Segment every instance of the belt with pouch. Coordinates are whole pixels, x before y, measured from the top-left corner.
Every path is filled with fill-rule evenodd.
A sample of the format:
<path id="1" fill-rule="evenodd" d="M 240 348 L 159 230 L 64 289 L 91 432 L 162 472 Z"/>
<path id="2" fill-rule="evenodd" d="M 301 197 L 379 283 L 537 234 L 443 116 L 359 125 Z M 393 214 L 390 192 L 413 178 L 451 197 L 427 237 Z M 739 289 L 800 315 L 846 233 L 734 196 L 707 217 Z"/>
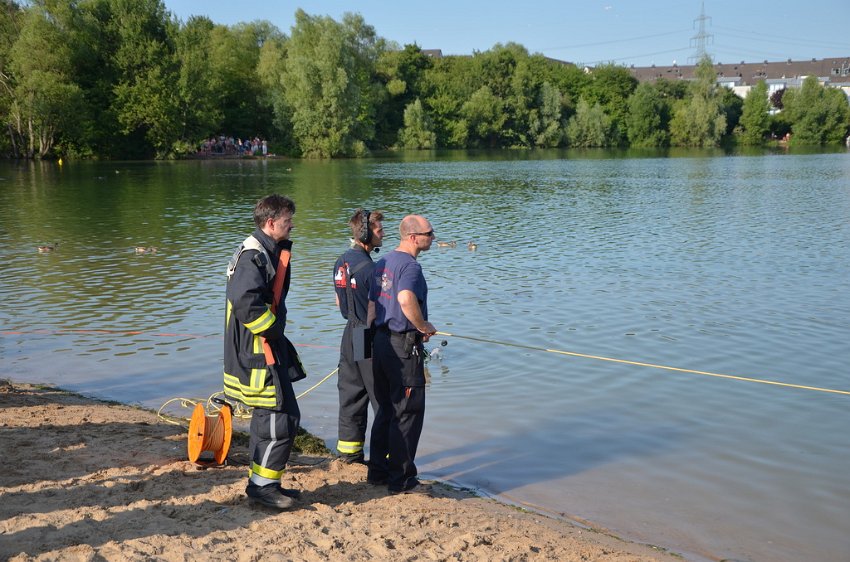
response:
<path id="1" fill-rule="evenodd" d="M 422 334 L 416 329 L 404 332 L 397 332 L 389 329 L 387 325 L 383 325 L 377 329 L 388 333 L 391 339 L 400 339 L 404 341 L 405 350 L 408 354 L 415 348 L 421 347 L 422 341 Z"/>

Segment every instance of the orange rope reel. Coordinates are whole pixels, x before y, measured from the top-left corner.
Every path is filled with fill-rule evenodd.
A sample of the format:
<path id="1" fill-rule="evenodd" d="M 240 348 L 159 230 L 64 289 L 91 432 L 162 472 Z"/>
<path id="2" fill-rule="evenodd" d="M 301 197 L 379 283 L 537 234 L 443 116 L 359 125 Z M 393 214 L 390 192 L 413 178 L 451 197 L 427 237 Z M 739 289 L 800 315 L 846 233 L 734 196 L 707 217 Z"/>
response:
<path id="1" fill-rule="evenodd" d="M 218 417 L 206 416 L 205 410 L 202 404 L 198 403 L 194 409 L 189 427 L 188 444 L 188 460 L 201 464 L 199 460 L 202 452 L 207 451 L 213 452 L 216 463 L 220 465 L 224 463 L 229 450 L 232 434 L 232 420 L 230 408 L 225 406 L 218 411 Z"/>

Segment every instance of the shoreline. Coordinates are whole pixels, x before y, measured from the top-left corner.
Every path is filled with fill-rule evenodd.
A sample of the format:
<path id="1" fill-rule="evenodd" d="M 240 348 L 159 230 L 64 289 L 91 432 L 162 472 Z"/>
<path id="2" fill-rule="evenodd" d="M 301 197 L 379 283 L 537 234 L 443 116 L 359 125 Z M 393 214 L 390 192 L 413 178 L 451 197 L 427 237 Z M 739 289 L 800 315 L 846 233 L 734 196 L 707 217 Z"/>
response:
<path id="1" fill-rule="evenodd" d="M 187 460 L 187 428 L 161 422 L 155 411 L 87 397 L 50 386 L 0 380 L 0 433 L 3 437 L 6 469 L 0 476 L 0 559 L 19 561 L 41 559 L 127 559 L 186 560 L 200 553 L 210 557 L 249 560 L 271 557 L 312 561 L 338 559 L 517 560 L 682 561 L 682 556 L 648 545 L 626 541 L 606 532 L 518 507 L 438 482 L 432 495 L 389 495 L 385 489 L 365 483 L 366 466 L 345 464 L 329 456 L 294 452 L 282 484 L 302 491 L 302 497 L 293 509 L 280 512 L 249 506 L 244 495 L 245 469 L 238 460 L 248 460 L 246 439 L 233 439 L 227 466 L 205 469 Z"/>

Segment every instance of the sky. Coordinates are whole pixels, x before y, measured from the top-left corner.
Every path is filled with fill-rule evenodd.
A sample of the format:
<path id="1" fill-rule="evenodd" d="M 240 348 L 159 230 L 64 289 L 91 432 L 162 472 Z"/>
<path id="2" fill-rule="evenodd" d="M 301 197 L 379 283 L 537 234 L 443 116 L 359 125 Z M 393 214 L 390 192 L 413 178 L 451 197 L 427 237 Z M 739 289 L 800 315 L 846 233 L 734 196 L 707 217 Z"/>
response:
<path id="1" fill-rule="evenodd" d="M 727 63 L 838 58 L 850 60 L 850 0 L 599 0 L 513 0 L 436 0 L 413 2 L 407 0 L 346 2 L 334 0 L 305 0 L 301 1 L 163 0 L 168 10 L 184 23 L 191 15 L 205 15 L 216 23 L 228 25 L 266 19 L 288 36 L 298 7 L 313 16 L 329 16 L 339 22 L 345 12 L 359 13 L 379 36 L 402 45 L 415 43 L 423 49 L 441 49 L 444 55 L 468 55 L 510 42 L 522 44 L 531 53 L 588 66 L 611 62 L 626 66 L 694 64 L 700 43 L 716 63 Z M 705 18 L 700 18 L 703 5 Z"/>

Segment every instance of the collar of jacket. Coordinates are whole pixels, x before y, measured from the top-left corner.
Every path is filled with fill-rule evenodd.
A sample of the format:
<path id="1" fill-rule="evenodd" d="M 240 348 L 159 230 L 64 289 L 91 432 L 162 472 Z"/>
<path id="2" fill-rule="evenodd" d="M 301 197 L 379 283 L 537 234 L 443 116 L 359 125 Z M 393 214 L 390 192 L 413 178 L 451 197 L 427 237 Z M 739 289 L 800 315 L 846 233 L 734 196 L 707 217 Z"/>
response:
<path id="1" fill-rule="evenodd" d="M 283 240 L 277 243 L 268 235 L 258 228 L 251 235 L 257 239 L 273 259 L 277 260 L 281 250 L 285 249 L 290 251 L 292 244 L 291 240 Z"/>

